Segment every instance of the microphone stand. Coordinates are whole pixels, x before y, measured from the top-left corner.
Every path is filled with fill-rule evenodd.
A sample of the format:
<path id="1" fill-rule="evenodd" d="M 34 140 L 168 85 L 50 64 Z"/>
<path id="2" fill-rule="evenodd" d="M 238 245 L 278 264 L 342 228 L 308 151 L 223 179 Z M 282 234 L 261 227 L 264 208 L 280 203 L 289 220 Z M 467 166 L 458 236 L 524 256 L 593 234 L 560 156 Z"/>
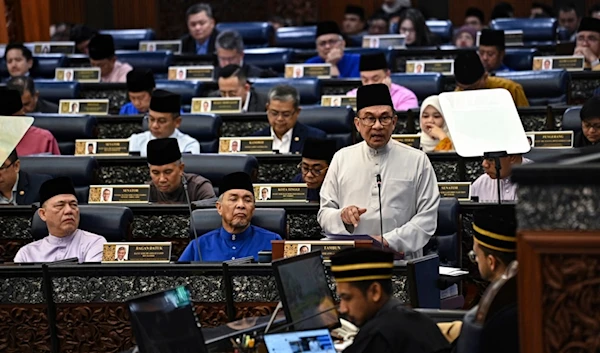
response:
<path id="1" fill-rule="evenodd" d="M 498 204 L 501 204 L 501 179 L 500 175 L 501 167 L 500 158 L 508 156 L 507 152 L 505 151 L 499 151 L 497 152 L 488 152 L 484 153 L 484 158 L 489 159 L 493 159 L 495 164 L 496 176 L 497 184 L 497 188 Z"/>
<path id="2" fill-rule="evenodd" d="M 381 245 L 381 249 L 384 250 L 385 246 L 384 247 L 383 228 L 382 207 L 381 186 L 382 186 L 381 175 L 377 174 L 376 178 L 378 189 L 379 197 L 378 202 L 379 200 L 379 206 L 380 226 Z"/>
<path id="3" fill-rule="evenodd" d="M 199 261 L 191 261 L 191 263 L 201 263 L 203 262 L 199 244 L 198 237 L 193 218 L 193 213 L 191 205 L 191 203 L 188 192 L 188 186 L 187 181 L 184 175 L 183 176 L 182 174 L 181 179 L 183 186 L 189 212 L 190 216 L 190 224 L 193 232 L 194 238 L 196 245 Z"/>

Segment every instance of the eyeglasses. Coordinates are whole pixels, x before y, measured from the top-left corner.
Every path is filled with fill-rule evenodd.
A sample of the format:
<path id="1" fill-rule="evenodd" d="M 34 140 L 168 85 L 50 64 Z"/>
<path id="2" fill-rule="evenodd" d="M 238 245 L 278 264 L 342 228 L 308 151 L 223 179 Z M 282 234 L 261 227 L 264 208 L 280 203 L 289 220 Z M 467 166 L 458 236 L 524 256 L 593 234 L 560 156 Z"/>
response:
<path id="1" fill-rule="evenodd" d="M 157 119 L 152 117 L 148 115 L 145 115 L 144 118 L 148 123 L 149 125 L 155 123 L 159 124 L 160 125 L 164 125 L 168 123 L 169 122 L 168 119 L 164 118 L 159 118 Z"/>
<path id="2" fill-rule="evenodd" d="M 592 129 L 592 128 L 597 131 L 600 130 L 600 124 L 592 124 L 585 121 L 582 123 L 582 127 L 587 130 Z"/>
<path id="3" fill-rule="evenodd" d="M 285 119 L 289 119 L 294 115 L 295 111 L 287 111 L 281 112 L 273 110 L 270 110 L 266 113 L 272 118 L 277 118 L 280 116 Z"/>
<path id="4" fill-rule="evenodd" d="M 377 118 L 373 117 L 367 117 L 359 118 L 360 122 L 365 126 L 369 126 L 370 127 L 375 125 L 378 120 L 382 126 L 386 126 L 391 124 L 393 117 L 387 116 Z"/>
<path id="5" fill-rule="evenodd" d="M 4 172 L 6 170 L 10 167 L 14 165 L 14 162 L 9 163 L 8 165 L 0 167 L 0 172 Z"/>
<path id="6" fill-rule="evenodd" d="M 477 256 L 475 252 L 476 251 L 470 250 L 472 251 L 469 251 L 468 255 L 469 259 L 472 263 L 477 263 Z"/>
<path id="7" fill-rule="evenodd" d="M 333 46 L 339 42 L 340 42 L 340 39 L 338 38 L 334 39 L 332 39 L 320 41 L 317 42 L 317 46 L 320 47 L 325 47 L 326 45 Z"/>
<path id="8" fill-rule="evenodd" d="M 325 167 L 321 169 L 317 169 L 311 168 L 305 166 L 301 163 L 297 166 L 301 171 L 302 175 L 306 175 L 310 172 L 315 176 L 317 177 L 321 175 L 321 173 L 325 172 L 328 168 L 329 167 Z"/>

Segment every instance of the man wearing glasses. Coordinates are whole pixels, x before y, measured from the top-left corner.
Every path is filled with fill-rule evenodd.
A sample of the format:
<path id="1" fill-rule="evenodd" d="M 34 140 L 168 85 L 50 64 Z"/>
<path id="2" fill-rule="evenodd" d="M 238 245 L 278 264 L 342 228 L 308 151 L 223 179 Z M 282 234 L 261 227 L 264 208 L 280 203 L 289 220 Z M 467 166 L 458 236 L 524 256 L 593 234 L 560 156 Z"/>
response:
<path id="1" fill-rule="evenodd" d="M 319 193 L 328 168 L 337 149 L 336 141 L 332 140 L 325 140 L 308 138 L 302 153 L 302 161 L 298 166 L 301 172 L 293 178 L 292 183 L 306 183 L 308 188 L 307 197 L 307 201 L 318 202 L 320 199 Z"/>
<path id="2" fill-rule="evenodd" d="M 164 90 L 156 89 L 152 93 L 148 115 L 145 117 L 149 130 L 141 133 L 131 135 L 129 139 L 129 151 L 138 153 L 142 156 L 146 156 L 147 145 L 150 140 L 161 138 L 176 138 L 181 152 L 182 153 L 200 154 L 200 146 L 198 141 L 190 136 L 181 132 L 178 128 L 180 127 L 182 119 L 180 115 L 181 107 L 181 100 L 180 95 Z"/>
<path id="3" fill-rule="evenodd" d="M 586 101 L 580 112 L 581 126 L 581 131 L 575 133 L 573 147 L 584 147 L 597 145 L 600 140 L 600 97 L 595 96 Z"/>
<path id="4" fill-rule="evenodd" d="M 385 84 L 373 84 L 360 87 L 357 92 L 357 115 L 354 120 L 355 126 L 365 141 L 342 149 L 335 154 L 329 167 L 320 194 L 320 209 L 318 213 L 318 221 L 325 233 L 337 235 L 369 235 L 386 246 L 397 252 L 403 252 L 407 260 L 422 256 L 422 250 L 436 230 L 439 198 L 436 176 L 427 155 L 423 152 L 391 139 L 392 134 L 398 119 L 394 111 L 389 89 Z M 383 235 L 380 230 L 379 179 L 381 183 L 381 215 L 383 226 Z"/>
<path id="5" fill-rule="evenodd" d="M 280 85 L 271 89 L 268 95 L 268 102 L 266 106 L 268 120 L 270 127 L 265 128 L 254 133 L 253 136 L 269 136 L 273 137 L 273 151 L 277 151 L 282 154 L 287 154 L 289 153 L 298 154 L 302 153 L 305 143 L 309 136 L 314 138 L 325 139 L 327 134 L 323 131 L 297 122 L 301 110 L 300 105 L 300 97 L 298 92 L 294 87 L 287 85 Z"/>
<path id="6" fill-rule="evenodd" d="M 498 203 L 497 180 L 498 178 L 496 170 L 495 162 L 494 158 L 488 159 L 483 158 L 482 165 L 484 170 L 484 174 L 477 178 L 471 187 L 471 195 L 478 197 L 480 203 Z M 517 184 L 511 182 L 510 177 L 512 173 L 512 169 L 517 165 L 534 163 L 533 161 L 524 157 L 519 154 L 514 154 L 499 158 L 500 162 L 500 175 L 501 201 L 517 201 Z"/>
<path id="7" fill-rule="evenodd" d="M 24 172 L 20 168 L 20 162 L 15 148 L 10 154 L 0 168 L 0 205 L 30 205 L 39 201 L 39 191 L 42 184 L 46 181 L 52 179 L 51 175 L 39 174 L 32 174 Z"/>
<path id="8" fill-rule="evenodd" d="M 600 20 L 595 18 L 589 18 L 587 17 L 582 19 L 576 35 L 576 46 L 574 51 L 574 55 L 580 55 L 585 57 L 585 67 L 590 68 L 594 71 L 600 70 Z"/>
<path id="9" fill-rule="evenodd" d="M 359 66 L 360 55 L 344 53 L 345 46 L 345 42 L 338 25 L 331 20 L 326 22 L 322 22 L 317 25 L 316 36 L 316 47 L 318 55 L 307 60 L 306 63 L 321 64 L 327 63 L 331 64 L 331 74 L 333 77 L 348 78 L 356 78 L 360 77 Z"/>

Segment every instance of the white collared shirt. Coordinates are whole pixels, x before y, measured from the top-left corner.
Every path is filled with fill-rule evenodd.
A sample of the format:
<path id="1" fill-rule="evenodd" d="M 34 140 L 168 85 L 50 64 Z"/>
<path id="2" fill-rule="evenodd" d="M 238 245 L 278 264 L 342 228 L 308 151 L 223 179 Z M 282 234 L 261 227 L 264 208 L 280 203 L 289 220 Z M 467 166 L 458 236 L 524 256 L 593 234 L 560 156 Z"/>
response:
<path id="1" fill-rule="evenodd" d="M 243 112 L 247 112 L 248 110 L 251 94 L 250 91 L 248 91 L 245 99 L 245 103 L 243 105 L 242 110 Z"/>
<path id="2" fill-rule="evenodd" d="M 272 127 L 270 129 L 271 133 L 272 138 L 273 136 L 273 143 L 272 148 L 274 151 L 277 150 L 282 154 L 286 154 L 290 153 L 290 150 L 293 133 L 293 127 L 289 130 L 283 135 L 282 139 L 279 139 L 276 135 Z"/>
<path id="3" fill-rule="evenodd" d="M 129 152 L 139 152 L 141 157 L 145 157 L 147 152 L 147 143 L 151 140 L 156 139 L 149 130 L 141 133 L 131 135 L 129 139 Z M 200 154 L 200 145 L 198 141 L 190 136 L 181 132 L 176 128 L 174 132 L 169 138 L 173 138 L 177 139 L 181 153 Z"/>
<path id="4" fill-rule="evenodd" d="M 19 175 L 17 172 L 17 177 L 14 185 L 13 186 L 11 193 L 11 199 L 8 199 L 5 197 L 0 193 L 0 204 L 9 204 L 16 205 L 17 203 L 16 204 L 17 189 L 19 181 Z"/>

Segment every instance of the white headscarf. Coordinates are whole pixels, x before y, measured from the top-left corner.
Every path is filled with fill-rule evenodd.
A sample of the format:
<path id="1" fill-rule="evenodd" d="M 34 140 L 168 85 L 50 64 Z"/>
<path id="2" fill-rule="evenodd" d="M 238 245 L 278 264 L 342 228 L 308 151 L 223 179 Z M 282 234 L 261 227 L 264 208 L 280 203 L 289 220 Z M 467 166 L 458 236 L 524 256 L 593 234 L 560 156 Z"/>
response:
<path id="1" fill-rule="evenodd" d="M 419 118 L 419 124 L 421 129 L 420 138 L 421 149 L 425 152 L 433 152 L 436 146 L 439 144 L 440 140 L 435 139 L 430 136 L 425 132 L 421 117 L 422 117 L 424 110 L 429 106 L 431 106 L 437 110 L 443 115 L 438 96 L 437 95 L 433 95 L 426 98 L 423 102 L 421 106 Z M 450 134 L 447 125 L 444 119 L 444 124 L 442 129 L 450 139 Z"/>

